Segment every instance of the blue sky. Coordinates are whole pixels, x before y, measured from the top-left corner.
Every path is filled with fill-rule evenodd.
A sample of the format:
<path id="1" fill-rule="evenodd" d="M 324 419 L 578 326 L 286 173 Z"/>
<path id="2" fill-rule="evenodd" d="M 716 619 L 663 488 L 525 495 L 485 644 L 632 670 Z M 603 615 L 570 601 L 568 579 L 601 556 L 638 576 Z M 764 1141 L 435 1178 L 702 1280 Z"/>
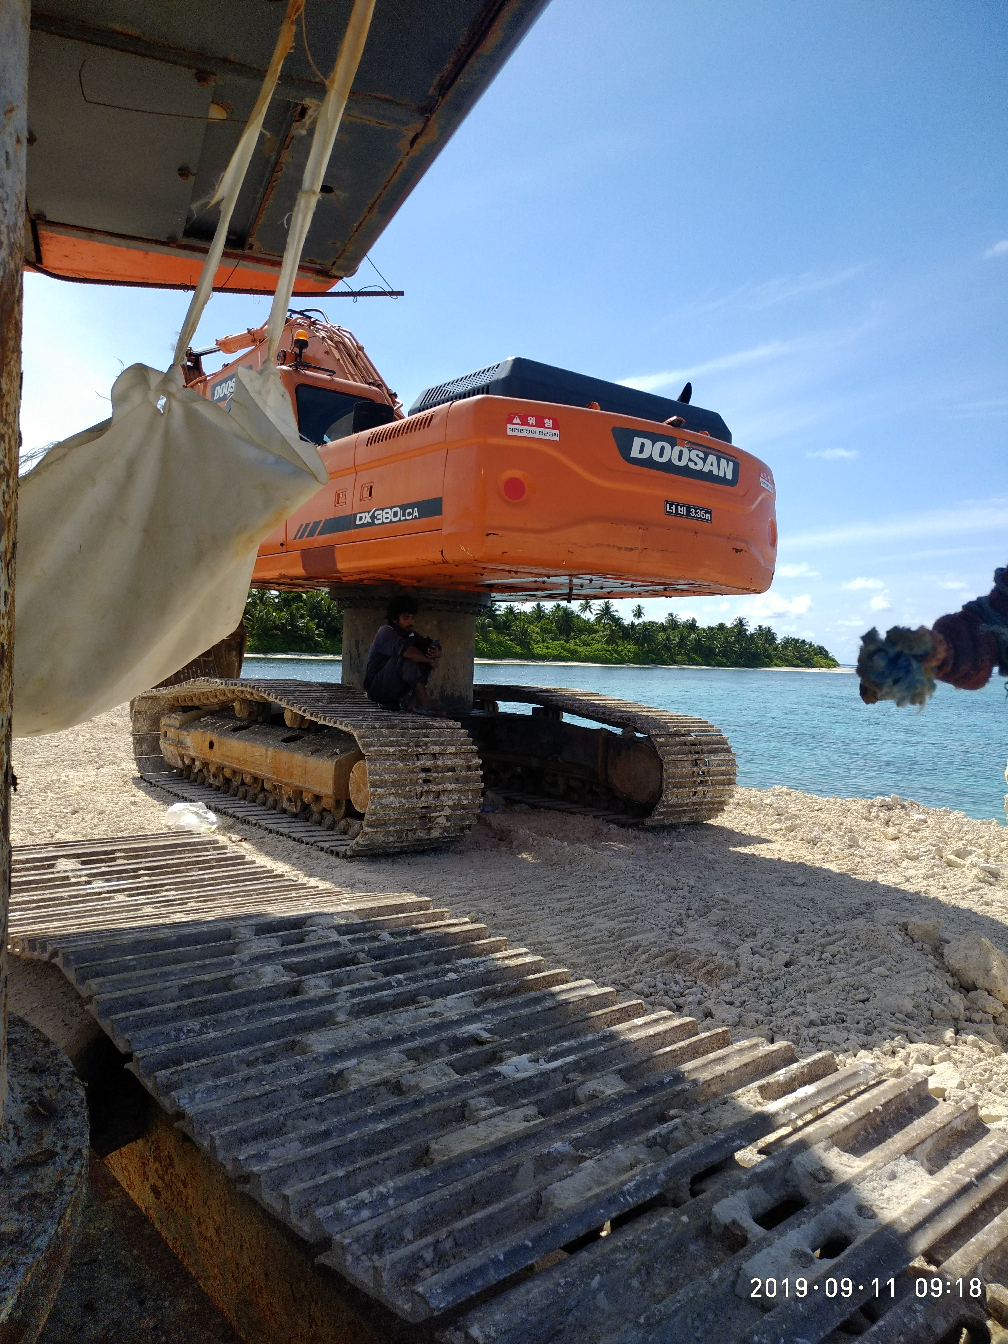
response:
<path id="1" fill-rule="evenodd" d="M 353 329 L 406 405 L 428 384 L 518 354 L 672 395 L 691 377 L 695 403 L 721 412 L 738 443 L 772 465 L 778 488 L 779 566 L 771 591 L 759 598 L 645 602 L 648 614 L 693 613 L 704 623 L 743 614 L 823 643 L 848 662 L 867 626 L 927 622 L 989 587 L 994 566 L 1008 563 L 1008 10 L 1001 3 L 691 4 L 554 0 L 376 245 L 371 257 L 405 299 L 325 303 L 334 319 Z M 108 415 L 107 392 L 123 361 L 166 365 L 188 300 L 185 294 L 80 286 L 27 276 L 23 434 L 28 448 L 66 436 Z M 196 338 L 202 345 L 264 319 L 267 300 L 217 295 Z M 377 279 L 365 263 L 359 281 Z"/>

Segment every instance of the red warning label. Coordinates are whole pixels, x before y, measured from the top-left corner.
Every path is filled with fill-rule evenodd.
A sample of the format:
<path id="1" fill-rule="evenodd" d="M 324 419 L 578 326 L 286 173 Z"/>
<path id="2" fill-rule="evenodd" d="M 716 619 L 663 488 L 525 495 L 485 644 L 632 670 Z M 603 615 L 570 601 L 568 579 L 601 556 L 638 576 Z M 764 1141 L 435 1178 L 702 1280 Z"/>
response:
<path id="1" fill-rule="evenodd" d="M 560 437 L 558 422 L 554 416 L 516 415 L 509 417 L 507 424 L 507 434 L 511 436 L 535 438 L 558 441 Z"/>

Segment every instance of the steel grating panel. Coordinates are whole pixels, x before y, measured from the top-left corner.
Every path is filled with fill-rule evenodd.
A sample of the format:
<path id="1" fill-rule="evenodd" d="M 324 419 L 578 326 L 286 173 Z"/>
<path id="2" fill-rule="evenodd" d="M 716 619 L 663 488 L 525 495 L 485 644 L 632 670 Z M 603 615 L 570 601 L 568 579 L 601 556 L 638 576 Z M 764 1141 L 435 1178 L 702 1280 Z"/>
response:
<path id="1" fill-rule="evenodd" d="M 416 896 L 355 894 L 281 874 L 214 839 L 163 835 L 32 847 L 15 851 L 10 942 L 19 955 L 55 960 L 147 1088 L 208 1156 L 317 1251 L 318 1259 L 446 1344 L 784 1340 L 938 1341 L 985 1314 L 984 1299 L 970 1296 L 970 1280 L 999 1275 L 1008 1235 L 1008 1131 L 987 1129 L 972 1103 L 935 1101 L 919 1073 L 886 1074 L 873 1059 L 840 1066 L 828 1051 L 799 1061 L 790 1043 L 744 1040 L 616 995 Z M 916 1280 L 934 1275 L 966 1284 L 965 1296 L 919 1299 Z"/>

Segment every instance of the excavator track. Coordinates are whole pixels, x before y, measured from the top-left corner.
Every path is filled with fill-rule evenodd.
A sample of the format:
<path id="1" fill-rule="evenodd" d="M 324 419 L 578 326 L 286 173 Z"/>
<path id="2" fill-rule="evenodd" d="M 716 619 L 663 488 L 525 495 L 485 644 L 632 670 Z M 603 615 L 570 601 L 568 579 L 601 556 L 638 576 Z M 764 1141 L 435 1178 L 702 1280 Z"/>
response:
<path id="1" fill-rule="evenodd" d="M 481 805 L 482 787 L 480 761 L 470 737 L 454 721 L 387 711 L 372 704 L 362 692 L 338 684 L 203 678 L 150 691 L 131 703 L 134 751 L 142 776 L 184 798 L 213 802 L 216 809 L 295 838 L 352 856 L 422 850 L 458 838 L 472 827 Z M 162 753 L 165 716 L 187 717 L 186 711 L 221 714 L 220 726 L 233 732 L 246 728 L 260 706 L 284 711 L 288 723 L 332 729 L 355 740 L 366 765 L 365 802 L 360 819 L 342 818 L 336 835 L 309 820 L 322 814 L 298 797 L 287 812 L 267 808 L 255 798 L 276 804 L 276 796 L 260 791 L 250 800 L 241 778 L 219 772 L 207 773 L 196 764 L 194 780 L 172 770 Z M 208 782 L 223 793 L 220 804 Z"/>
<path id="2" fill-rule="evenodd" d="M 491 712 L 468 716 L 462 721 L 473 735 L 482 758 L 485 783 L 508 800 L 599 816 L 618 823 L 655 827 L 708 821 L 719 814 L 730 800 L 736 781 L 736 760 L 724 733 L 708 721 L 578 689 L 480 683 L 473 688 L 478 704 L 491 707 Z M 528 716 L 497 714 L 498 704 L 515 702 L 534 705 L 535 733 L 544 739 L 537 747 L 536 759 L 519 760 L 522 746 L 527 749 L 531 727 Z M 619 736 L 563 723 L 564 714 L 621 731 Z"/>
<path id="3" fill-rule="evenodd" d="M 938 1100 L 923 1073 L 822 1052 L 801 1059 L 787 1040 L 733 1039 L 726 1028 L 627 999 L 415 894 L 357 894 L 280 873 L 213 838 L 159 835 L 44 844 L 14 850 L 9 935 L 15 956 L 54 963 L 161 1109 L 199 1148 L 325 1266 L 400 1318 L 394 1338 L 430 1344 L 839 1344 L 972 1344 L 1001 1339 L 1008 1309 L 1008 1130 L 985 1124 L 970 1094 Z"/>
<path id="4" fill-rule="evenodd" d="M 473 711 L 458 722 L 379 710 L 356 689 L 332 683 L 201 678 L 153 690 L 132 703 L 134 751 L 143 776 L 183 798 L 213 803 L 216 810 L 332 852 L 351 856 L 417 850 L 455 839 L 472 827 L 486 786 L 510 801 L 598 817 L 615 823 L 652 827 L 708 821 L 724 810 L 736 782 L 736 762 L 727 738 L 707 721 L 577 689 L 479 684 Z M 355 774 L 336 802 L 323 784 L 308 785 L 320 757 L 351 761 L 347 748 L 366 765 L 365 794 L 354 796 Z M 299 726 L 316 733 L 329 728 L 329 742 L 311 741 L 299 754 L 282 746 L 296 740 Z M 210 754 L 254 728 L 218 769 Z M 499 713 L 499 703 L 532 704 L 532 715 Z M 271 709 L 293 733 L 263 721 Z M 272 784 L 264 760 L 271 754 Z"/>

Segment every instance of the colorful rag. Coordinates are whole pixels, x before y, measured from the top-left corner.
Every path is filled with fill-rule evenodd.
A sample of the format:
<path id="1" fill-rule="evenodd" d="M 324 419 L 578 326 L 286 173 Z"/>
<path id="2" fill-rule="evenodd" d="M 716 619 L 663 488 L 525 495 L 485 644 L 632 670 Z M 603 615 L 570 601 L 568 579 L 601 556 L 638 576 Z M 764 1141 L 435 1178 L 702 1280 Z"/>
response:
<path id="1" fill-rule="evenodd" d="M 891 699 L 899 706 L 914 704 L 923 707 L 940 679 L 960 689 L 982 689 L 996 667 L 1001 676 L 1008 676 L 1008 568 L 998 568 L 994 574 L 994 587 L 988 595 L 966 603 L 959 612 L 940 617 L 931 629 L 892 627 L 883 640 L 875 627 L 863 636 L 857 664 L 862 700 L 869 704 Z"/>

